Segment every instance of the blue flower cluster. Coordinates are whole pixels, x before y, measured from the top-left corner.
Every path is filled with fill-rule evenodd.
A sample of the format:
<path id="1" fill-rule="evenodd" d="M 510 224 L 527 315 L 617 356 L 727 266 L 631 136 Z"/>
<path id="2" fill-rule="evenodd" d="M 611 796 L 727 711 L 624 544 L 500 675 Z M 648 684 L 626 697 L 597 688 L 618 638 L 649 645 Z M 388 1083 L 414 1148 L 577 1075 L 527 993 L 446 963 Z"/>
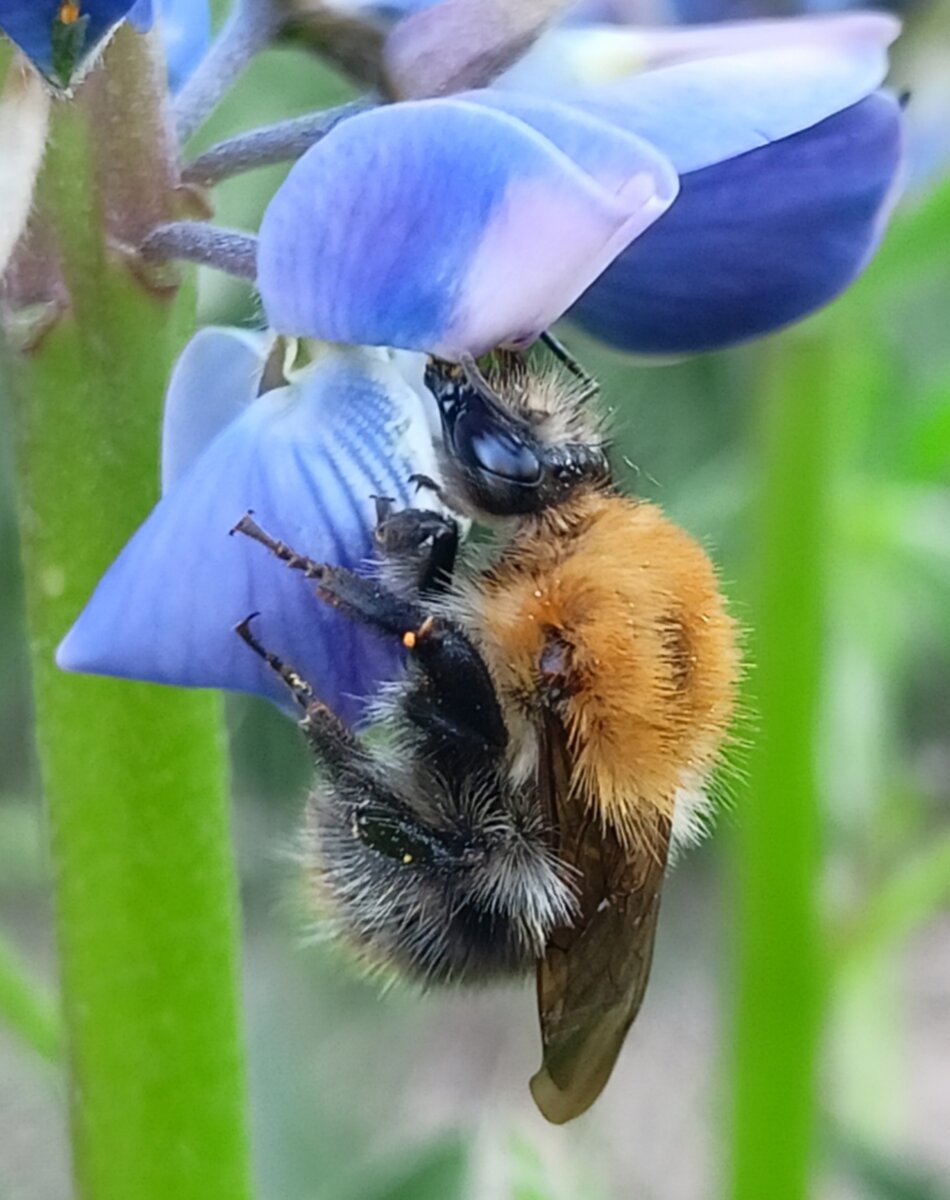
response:
<path id="1" fill-rule="evenodd" d="M 667 356 L 718 349 L 777 329 L 827 303 L 861 272 L 882 235 L 901 173 L 901 106 L 881 87 L 898 24 L 885 14 L 860 14 L 657 32 L 565 26 L 544 37 L 525 59 L 487 88 L 371 109 L 340 123 L 298 161 L 270 203 L 260 228 L 257 283 L 272 334 L 205 329 L 188 346 L 171 379 L 164 422 L 164 497 L 107 574 L 58 651 L 65 669 L 258 692 L 283 701 L 272 675 L 231 632 L 232 625 L 259 609 L 261 640 L 311 680 L 323 699 L 351 721 L 398 666 L 389 649 L 312 598 L 308 585 L 229 530 L 248 508 L 276 536 L 319 559 L 364 569 L 372 553 L 375 495 L 418 504 L 409 476 L 437 474 L 434 413 L 421 379 L 426 354 L 458 358 L 527 344 L 563 316 L 624 351 Z M 281 386 L 268 388 L 266 367 L 296 338 L 319 340 L 305 367 L 285 367 Z"/>

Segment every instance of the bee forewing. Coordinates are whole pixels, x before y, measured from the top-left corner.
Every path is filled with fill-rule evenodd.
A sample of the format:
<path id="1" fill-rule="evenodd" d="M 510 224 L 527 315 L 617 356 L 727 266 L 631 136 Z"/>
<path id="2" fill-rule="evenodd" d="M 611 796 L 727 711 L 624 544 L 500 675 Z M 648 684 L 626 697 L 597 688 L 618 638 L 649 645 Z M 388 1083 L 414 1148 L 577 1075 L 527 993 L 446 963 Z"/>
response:
<path id="1" fill-rule="evenodd" d="M 551 1122 L 561 1124 L 583 1113 L 596 1100 L 610 1076 L 628 1030 L 641 1005 L 649 976 L 658 911 L 662 871 L 658 869 L 651 894 L 641 889 L 607 901 L 579 930 L 562 931 L 554 938 L 538 968 L 538 996 L 543 1048 L 542 1067 L 531 1080 L 532 1095 L 543 1115 Z"/>
<path id="2" fill-rule="evenodd" d="M 641 1006 L 649 975 L 670 833 L 669 821 L 659 817 L 644 825 L 643 843 L 633 850 L 622 843 L 613 827 L 605 827 L 565 786 L 564 757 L 557 748 L 557 732 L 547 725 L 538 784 L 554 793 L 544 797 L 556 815 L 559 856 L 577 870 L 580 915 L 572 926 L 555 931 L 538 966 L 538 999 L 543 1051 L 542 1067 L 531 1080 L 531 1092 L 542 1114 L 551 1122 L 561 1124 L 583 1113 L 596 1100 L 608 1080 L 628 1030 Z"/>

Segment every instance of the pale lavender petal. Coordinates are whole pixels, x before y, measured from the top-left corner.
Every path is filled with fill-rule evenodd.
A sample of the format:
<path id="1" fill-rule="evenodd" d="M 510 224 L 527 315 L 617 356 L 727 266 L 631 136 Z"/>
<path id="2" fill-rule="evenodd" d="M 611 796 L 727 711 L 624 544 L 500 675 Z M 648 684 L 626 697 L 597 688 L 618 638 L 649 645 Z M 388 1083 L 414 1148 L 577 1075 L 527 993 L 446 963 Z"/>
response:
<path id="1" fill-rule="evenodd" d="M 561 99 L 576 90 L 612 84 L 641 73 L 678 64 L 800 46 L 891 45 L 901 28 L 897 18 L 884 12 L 858 12 L 674 26 L 618 25 L 592 19 L 586 24 L 555 27 L 544 34 L 523 58 L 497 81 L 497 86 Z"/>
<path id="2" fill-rule="evenodd" d="M 602 60 L 610 62 L 605 46 L 615 39 L 615 56 L 608 72 L 614 81 L 594 87 L 575 64 L 575 82 L 559 76 L 555 68 L 539 73 L 532 86 L 647 139 L 667 155 L 681 175 L 802 131 L 863 98 L 882 84 L 888 69 L 887 50 L 900 31 L 899 21 L 883 13 L 862 13 L 825 18 L 745 23 L 725 27 L 650 34 L 621 30 L 610 31 L 599 51 Z M 625 60 L 632 69 L 639 53 L 647 65 L 652 60 L 672 64 L 627 75 L 622 68 Z M 526 86 L 514 72 L 502 81 L 509 87 Z M 563 31 L 562 39 L 585 35 Z"/>

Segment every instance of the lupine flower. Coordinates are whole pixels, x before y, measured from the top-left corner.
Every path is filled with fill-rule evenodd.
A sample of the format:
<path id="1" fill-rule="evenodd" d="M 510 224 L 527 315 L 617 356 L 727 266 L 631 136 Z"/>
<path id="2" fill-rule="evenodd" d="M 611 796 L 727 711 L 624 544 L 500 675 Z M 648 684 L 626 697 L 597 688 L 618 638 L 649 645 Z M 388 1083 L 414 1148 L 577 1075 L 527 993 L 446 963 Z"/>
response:
<path id="1" fill-rule="evenodd" d="M 435 498 L 408 482 L 412 474 L 437 472 L 422 385 L 422 359 L 375 350 L 330 348 L 283 386 L 258 394 L 274 337 L 209 327 L 194 336 L 175 367 L 167 395 L 163 431 L 163 497 L 99 584 L 92 598 L 59 648 L 56 662 L 65 669 L 190 686 L 212 686 L 260 693 L 287 707 L 290 695 L 279 680 L 233 633 L 234 624 L 260 610 L 257 631 L 262 641 L 313 683 L 319 695 L 345 719 L 356 720 L 381 681 L 399 673 L 399 656 L 391 643 L 333 611 L 316 597 L 310 584 L 256 544 L 228 532 L 248 509 L 276 536 L 315 558 L 365 571 L 373 550 L 374 495 L 390 496 L 399 507 L 429 505 Z"/>
<path id="2" fill-rule="evenodd" d="M 669 354 L 713 349 L 770 331 L 823 305 L 852 280 L 873 253 L 887 217 L 901 162 L 901 122 L 898 101 L 877 89 L 887 73 L 887 47 L 899 31 L 895 19 L 879 14 L 857 15 L 709 31 L 666 32 L 646 60 L 672 63 L 596 86 L 557 76 L 549 85 L 558 98 L 518 89 L 516 72 L 498 87 L 376 109 L 341 124 L 299 161 L 268 207 L 261 229 L 258 284 L 271 323 L 285 333 L 438 352 L 449 357 L 529 342 L 565 312 L 611 343 L 640 353 Z"/>

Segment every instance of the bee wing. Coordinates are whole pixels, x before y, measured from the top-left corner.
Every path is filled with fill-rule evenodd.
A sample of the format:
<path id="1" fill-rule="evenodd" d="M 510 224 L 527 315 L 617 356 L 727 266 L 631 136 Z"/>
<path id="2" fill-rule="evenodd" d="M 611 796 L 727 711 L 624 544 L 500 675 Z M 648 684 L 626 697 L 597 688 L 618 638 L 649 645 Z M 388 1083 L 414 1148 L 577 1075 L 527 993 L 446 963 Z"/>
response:
<path id="1" fill-rule="evenodd" d="M 580 916 L 572 927 L 555 931 L 538 966 L 537 987 L 543 1050 L 542 1066 L 531 1081 L 531 1091 L 542 1114 L 553 1123 L 563 1123 L 583 1113 L 597 1098 L 609 1078 L 627 1032 L 643 1001 L 650 969 L 670 832 L 669 822 L 659 817 L 640 851 L 632 851 L 588 807 L 570 796 L 570 758 L 561 728 L 548 727 L 542 738 L 539 781 L 543 801 L 554 815 L 561 858 L 576 869 L 579 886 Z"/>

